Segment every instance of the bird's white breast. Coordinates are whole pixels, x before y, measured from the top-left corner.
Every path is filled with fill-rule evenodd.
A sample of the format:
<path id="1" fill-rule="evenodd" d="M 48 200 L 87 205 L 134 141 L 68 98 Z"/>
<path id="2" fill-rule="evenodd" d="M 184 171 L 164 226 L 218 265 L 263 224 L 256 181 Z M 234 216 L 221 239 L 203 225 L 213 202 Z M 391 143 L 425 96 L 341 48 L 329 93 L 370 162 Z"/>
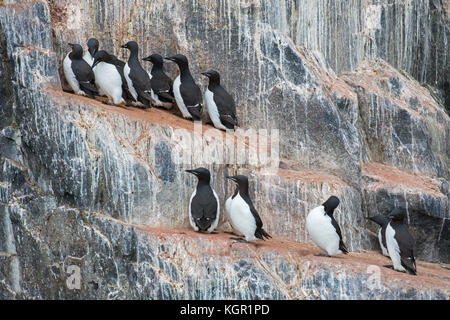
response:
<path id="1" fill-rule="evenodd" d="M 63 62 L 63 68 L 65 77 L 70 86 L 75 93 L 78 94 L 80 93 L 80 88 L 79 83 L 72 69 L 71 64 L 72 63 L 70 58 L 69 57 L 70 52 L 69 54 L 67 54 Z"/>
<path id="2" fill-rule="evenodd" d="M 175 80 L 173 84 L 173 90 L 175 99 L 178 107 L 182 113 L 183 117 L 186 118 L 192 118 L 184 103 L 183 98 L 182 98 L 180 89 L 181 83 L 181 81 L 180 74 Z"/>
<path id="3" fill-rule="evenodd" d="M 250 208 L 243 198 L 238 193 L 232 201 L 228 203 L 228 213 L 231 225 L 237 234 L 245 236 L 247 241 L 255 240 L 256 223 Z"/>
<path id="4" fill-rule="evenodd" d="M 122 79 L 117 69 L 114 65 L 107 63 L 103 62 L 99 62 L 93 69 L 95 77 L 95 82 L 98 87 L 112 100 L 114 104 L 119 104 L 124 101 L 122 97 Z"/>
<path id="5" fill-rule="evenodd" d="M 395 230 L 392 228 L 390 222 L 387 226 L 385 236 L 386 234 L 386 243 L 388 252 L 394 266 L 394 269 L 400 271 L 405 271 L 405 269 L 402 265 L 401 262 L 400 249 L 397 242 L 394 237 L 395 237 Z"/>
<path id="6" fill-rule="evenodd" d="M 94 59 L 91 55 L 89 51 L 86 51 L 83 56 L 83 60 L 84 60 L 92 67 L 94 60 Z"/>
<path id="7" fill-rule="evenodd" d="M 133 97 L 136 102 L 138 97 L 138 96 L 136 91 L 134 87 L 131 79 L 129 76 L 131 70 L 127 62 L 124 67 L 124 75 L 127 82 L 128 88 Z"/>
<path id="8" fill-rule="evenodd" d="M 207 108 L 210 118 L 216 128 L 226 130 L 227 128 L 222 124 L 220 120 L 220 116 L 217 105 L 216 104 L 214 100 L 214 94 L 207 88 L 204 95 Z"/>
<path id="9" fill-rule="evenodd" d="M 319 206 L 310 211 L 307 217 L 306 222 L 306 226 L 308 233 L 315 244 L 329 255 L 332 256 L 341 253 L 341 250 L 339 250 L 339 246 L 340 238 L 332 224 L 331 218 L 326 214 L 323 206 Z"/>

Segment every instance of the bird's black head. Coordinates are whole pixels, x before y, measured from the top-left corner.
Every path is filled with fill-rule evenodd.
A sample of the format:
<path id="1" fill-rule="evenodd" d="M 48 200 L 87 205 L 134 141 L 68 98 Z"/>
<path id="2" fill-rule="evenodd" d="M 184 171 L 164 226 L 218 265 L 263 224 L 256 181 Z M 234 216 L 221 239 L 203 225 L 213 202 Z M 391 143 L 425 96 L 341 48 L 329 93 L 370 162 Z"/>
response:
<path id="1" fill-rule="evenodd" d="M 142 60 L 151 62 L 156 65 L 163 65 L 163 57 L 161 55 L 157 54 L 153 54 L 149 56 L 142 59 Z"/>
<path id="2" fill-rule="evenodd" d="M 68 43 L 68 44 L 72 49 L 72 51 L 70 55 L 71 58 L 81 59 L 83 55 L 83 49 L 81 45 L 77 44 Z"/>
<path id="3" fill-rule="evenodd" d="M 87 43 L 88 49 L 88 50 L 93 58 L 96 53 L 97 53 L 99 47 L 99 43 L 97 39 L 93 38 L 90 38 Z"/>
<path id="4" fill-rule="evenodd" d="M 339 205 L 340 201 L 337 197 L 334 196 L 330 196 L 322 205 L 323 205 L 326 213 L 330 215 L 331 213 L 332 215 L 334 211 L 338 205 Z"/>
<path id="5" fill-rule="evenodd" d="M 200 168 L 189 170 L 185 170 L 185 171 L 195 175 L 198 178 L 199 182 L 205 182 L 209 183 L 210 179 L 210 172 L 208 169 L 201 167 Z"/>
<path id="6" fill-rule="evenodd" d="M 228 176 L 225 178 L 229 179 L 238 184 L 240 193 L 244 192 L 244 193 L 248 192 L 248 187 L 249 183 L 248 181 L 248 177 L 247 177 L 243 175 L 238 175 L 234 176 Z"/>
<path id="7" fill-rule="evenodd" d="M 220 76 L 218 72 L 214 70 L 210 69 L 212 70 L 206 71 L 208 72 L 204 72 L 201 74 L 209 78 L 210 83 L 214 83 L 219 84 L 220 82 Z"/>
<path id="8" fill-rule="evenodd" d="M 136 52 L 137 54 L 138 50 L 138 46 L 137 42 L 133 41 L 130 41 L 125 44 L 121 46 L 121 48 L 125 48 L 130 50 L 132 52 Z"/>
<path id="9" fill-rule="evenodd" d="M 379 215 L 375 216 L 366 218 L 376 223 L 380 226 L 384 226 L 385 225 L 389 222 L 389 218 L 385 216 L 381 215 Z"/>
<path id="10" fill-rule="evenodd" d="M 112 56 L 108 54 L 105 50 L 99 50 L 94 56 L 94 61 L 92 67 L 93 69 L 98 63 L 103 62 L 111 62 L 112 60 Z"/>
<path id="11" fill-rule="evenodd" d="M 186 66 L 188 66 L 188 61 L 187 57 L 181 54 L 178 54 L 173 56 L 164 58 L 164 59 L 172 61 L 178 64 L 179 67 Z"/>
<path id="12" fill-rule="evenodd" d="M 406 210 L 402 208 L 396 208 L 389 214 L 389 218 L 393 221 L 403 223 L 404 219 L 406 215 Z"/>

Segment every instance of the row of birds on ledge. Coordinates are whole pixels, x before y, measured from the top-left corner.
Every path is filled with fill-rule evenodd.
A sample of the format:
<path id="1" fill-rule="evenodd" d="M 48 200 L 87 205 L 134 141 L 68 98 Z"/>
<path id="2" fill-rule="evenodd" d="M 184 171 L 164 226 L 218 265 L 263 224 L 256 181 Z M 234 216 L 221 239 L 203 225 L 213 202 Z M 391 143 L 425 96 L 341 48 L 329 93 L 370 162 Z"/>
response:
<path id="1" fill-rule="evenodd" d="M 416 276 L 416 265 L 414 253 L 414 241 L 404 221 L 406 216 L 404 209 L 396 208 L 387 216 L 380 215 L 368 218 L 379 224 L 378 239 L 384 255 L 391 258 L 393 265 L 384 266 L 402 272 L 406 272 Z M 225 202 L 225 209 L 226 217 L 238 238 L 230 238 L 239 242 L 247 242 L 260 239 L 264 240 L 272 237 L 263 229 L 263 223 L 249 195 L 249 181 L 247 176 L 240 175 L 226 177 L 237 184 L 235 191 Z M 331 196 L 321 205 L 311 210 L 306 219 L 306 229 L 312 241 L 329 256 L 349 253 L 343 241 L 340 227 L 332 214 L 341 201 L 335 196 Z M 195 175 L 198 179 L 197 187 L 192 194 L 189 203 L 189 219 L 191 227 L 196 231 L 212 233 L 218 224 L 220 213 L 220 203 L 218 195 L 211 186 L 211 178 L 210 171 L 204 167 L 185 171 Z"/>
<path id="2" fill-rule="evenodd" d="M 201 120 L 202 112 L 202 95 L 189 70 L 187 57 L 180 54 L 164 59 L 177 63 L 181 74 L 173 81 L 163 72 L 163 57 L 155 53 L 142 60 L 153 62 L 153 66 L 150 74 L 143 69 L 138 59 L 138 44 L 132 40 L 121 47 L 130 50 L 130 57 L 126 63 L 103 50 L 98 51 L 99 43 L 92 37 L 88 42 L 88 49 L 83 55 L 83 48 L 78 44 L 69 44 L 73 50 L 64 58 L 63 69 L 66 78 L 74 93 L 94 98 L 94 94 L 107 95 L 111 104 L 125 104 L 127 100 L 135 104 L 140 104 L 147 108 L 175 102 L 185 119 Z M 387 266 L 399 271 L 416 275 L 416 266 L 414 254 L 414 241 L 404 221 L 405 211 L 396 207 L 391 213 L 389 217 L 379 216 L 368 218 L 380 225 L 378 237 L 383 254 L 391 258 L 394 266 Z M 225 212 L 235 234 L 242 237 L 232 239 L 241 242 L 247 242 L 259 239 L 264 240 L 272 237 L 263 229 L 263 223 L 251 200 L 248 190 L 249 185 L 248 178 L 242 175 L 226 177 L 237 183 L 236 192 L 225 202 Z M 310 211 L 306 220 L 306 228 L 313 242 L 329 256 L 349 253 L 343 241 L 340 228 L 333 216 L 334 211 L 341 201 L 332 195 L 326 202 Z M 198 179 L 198 184 L 190 199 L 189 206 L 189 220 L 193 229 L 198 232 L 213 232 L 219 223 L 220 202 L 216 192 L 212 188 L 210 182 L 210 172 L 205 167 L 186 171 L 195 175 Z M 209 116 L 215 127 L 223 130 L 233 129 L 237 124 L 235 104 L 232 98 L 220 84 L 220 75 L 214 70 L 202 73 L 209 78 L 209 84 L 204 95 Z"/>
<path id="3" fill-rule="evenodd" d="M 89 49 L 84 52 L 82 46 L 78 44 L 68 44 L 73 49 L 64 57 L 63 68 L 65 78 L 75 94 L 84 95 L 92 98 L 96 95 L 107 96 L 110 104 L 142 106 L 148 108 L 155 106 L 163 107 L 170 106 L 175 102 L 184 118 L 195 120 L 201 120 L 203 109 L 203 99 L 200 87 L 195 82 L 190 72 L 187 58 L 180 54 L 164 58 L 158 54 L 153 54 L 143 59 L 153 64 L 151 72 L 145 71 L 138 58 L 139 49 L 136 41 L 130 41 L 120 47 L 130 50 L 130 56 L 126 63 L 104 50 L 99 50 L 99 41 L 92 37 L 87 44 Z M 224 130 L 233 129 L 238 126 L 235 103 L 231 95 L 221 86 L 219 73 L 213 69 L 201 74 L 209 78 L 209 85 L 205 91 L 204 96 L 209 117 L 216 128 Z M 164 59 L 175 62 L 179 66 L 180 73 L 174 82 L 164 73 L 163 66 Z"/>

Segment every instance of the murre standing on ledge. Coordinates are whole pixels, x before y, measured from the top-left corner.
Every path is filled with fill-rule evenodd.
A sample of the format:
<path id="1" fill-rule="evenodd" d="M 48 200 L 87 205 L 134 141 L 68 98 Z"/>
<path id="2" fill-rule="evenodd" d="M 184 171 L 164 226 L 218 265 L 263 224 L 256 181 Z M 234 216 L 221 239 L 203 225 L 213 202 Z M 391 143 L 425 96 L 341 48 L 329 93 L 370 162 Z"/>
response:
<path id="1" fill-rule="evenodd" d="M 254 207 L 250 198 L 248 190 L 249 185 L 247 176 L 237 175 L 235 176 L 227 176 L 227 178 L 237 183 L 238 187 L 233 195 L 226 201 L 226 209 L 229 221 L 234 230 L 237 235 L 243 235 L 246 239 L 236 238 L 230 238 L 239 242 L 247 242 L 259 239 L 264 240 L 264 238 L 272 238 L 263 228 L 263 223 L 257 211 Z"/>
<path id="2" fill-rule="evenodd" d="M 90 38 L 87 43 L 88 49 L 84 54 L 83 57 L 84 60 L 92 67 L 94 61 L 94 57 L 97 52 L 99 47 L 99 43 L 97 39 L 93 38 Z"/>
<path id="3" fill-rule="evenodd" d="M 153 54 L 143 59 L 144 61 L 148 61 L 153 63 L 151 71 L 149 74 L 151 79 L 151 96 L 155 101 L 157 106 L 164 106 L 164 103 L 173 103 L 174 99 L 172 85 L 172 80 L 164 73 L 163 66 L 163 57 L 158 54 Z"/>
<path id="4" fill-rule="evenodd" d="M 209 84 L 204 95 L 207 108 L 210 118 L 216 128 L 224 130 L 229 129 L 234 129 L 238 124 L 236 116 L 236 109 L 234 101 L 232 97 L 220 84 L 220 76 L 218 72 L 214 70 L 210 70 L 201 74 L 209 78 Z"/>
<path id="5" fill-rule="evenodd" d="M 388 217 L 381 215 L 377 215 L 379 216 L 369 217 L 368 219 L 378 224 L 380 227 L 378 231 L 378 238 L 380 246 L 382 250 L 382 254 L 389 257 L 389 254 L 387 249 L 386 238 L 386 229 L 388 224 L 390 220 Z"/>
<path id="6" fill-rule="evenodd" d="M 138 44 L 134 41 L 130 41 L 120 47 L 130 49 L 130 55 L 128 61 L 125 65 L 124 69 L 124 73 L 127 83 L 129 91 L 135 101 L 143 104 L 146 108 L 150 108 L 154 101 L 149 93 L 151 89 L 151 82 L 150 78 L 148 74 L 143 68 L 140 63 L 138 59 Z"/>
<path id="7" fill-rule="evenodd" d="M 192 170 L 187 170 L 185 171 L 195 175 L 198 179 L 196 190 L 192 194 L 189 205 L 189 218 L 192 228 L 196 231 L 205 231 L 210 233 L 217 227 L 219 219 L 220 209 L 220 204 L 218 196 L 210 184 L 210 173 L 208 169 L 204 168 L 199 168 Z"/>
<path id="8" fill-rule="evenodd" d="M 394 265 L 385 267 L 393 267 L 393 269 L 402 272 L 408 272 L 409 274 L 416 275 L 416 265 L 414 251 L 414 240 L 409 232 L 406 224 L 404 224 L 405 210 L 400 208 L 395 208 L 388 217 L 391 219 L 386 228 L 386 242 L 389 255 Z"/>
<path id="9" fill-rule="evenodd" d="M 201 90 L 195 82 L 190 72 L 188 64 L 188 59 L 184 55 L 178 54 L 171 57 L 166 57 L 165 59 L 177 63 L 180 71 L 180 75 L 175 80 L 173 84 L 173 90 L 176 103 L 184 118 L 196 120 L 201 120 L 202 112 L 202 97 Z"/>
<path id="10" fill-rule="evenodd" d="M 122 76 L 120 70 L 121 66 L 117 63 L 118 59 L 104 51 L 105 50 L 101 50 L 96 53 L 94 57 L 94 61 L 92 66 L 95 76 L 95 82 L 98 88 L 102 90 L 106 95 L 109 99 L 109 103 L 118 105 L 119 104 L 125 103 L 126 94 L 123 88 L 124 85 Z"/>
<path id="11" fill-rule="evenodd" d="M 82 95 L 86 95 L 90 97 L 90 98 L 94 98 L 94 94 L 98 92 L 95 83 L 95 77 L 91 67 L 86 61 L 82 59 L 83 51 L 81 45 L 77 44 L 73 44 L 69 43 L 69 45 L 73 50 L 67 54 L 63 62 L 63 68 L 65 77 L 75 94 Z"/>
<path id="12" fill-rule="evenodd" d="M 333 216 L 334 211 L 340 202 L 338 198 L 332 195 L 328 200 L 321 205 L 311 210 L 308 215 L 306 221 L 306 226 L 308 233 L 315 244 L 324 251 L 325 251 L 328 256 L 334 256 L 341 253 L 347 254 L 348 250 L 343 242 L 340 228 Z"/>

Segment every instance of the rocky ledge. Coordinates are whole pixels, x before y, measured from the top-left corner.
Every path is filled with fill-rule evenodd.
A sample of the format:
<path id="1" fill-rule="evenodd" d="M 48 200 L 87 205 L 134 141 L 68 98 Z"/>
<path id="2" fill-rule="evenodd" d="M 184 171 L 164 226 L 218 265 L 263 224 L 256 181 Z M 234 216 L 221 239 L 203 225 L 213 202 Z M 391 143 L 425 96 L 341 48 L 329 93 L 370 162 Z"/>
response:
<path id="1" fill-rule="evenodd" d="M 0 1 L 0 155 L 0 298 L 20 299 L 105 298 L 116 299 L 148 298 L 299 299 L 449 299 L 450 258 L 449 165 L 450 120 L 438 91 L 424 87 L 416 80 L 423 71 L 413 70 L 414 78 L 378 58 L 361 62 L 357 68 L 351 64 L 361 59 L 360 52 L 347 61 L 348 72 L 337 76 L 321 53 L 299 46 L 275 22 L 270 2 L 257 1 L 247 4 L 225 1 L 169 1 L 147 7 L 145 3 L 122 1 L 110 8 L 87 1 Z M 255 151 L 243 140 L 233 147 L 224 142 L 237 139 L 237 134 L 229 136 L 205 124 L 199 141 L 196 125 L 167 111 L 116 107 L 62 91 L 58 68 L 68 41 L 84 43 L 92 35 L 101 40 L 102 47 L 117 54 L 122 40 L 133 38 L 143 44 L 142 50 L 167 54 L 181 51 L 191 58 L 194 75 L 215 65 L 225 73 L 224 82 L 239 102 L 237 112 L 243 129 L 264 129 L 264 137 L 271 137 L 271 129 L 279 129 L 279 143 L 266 148 L 278 151 L 277 166 L 268 169 L 256 162 L 237 163 L 236 148 L 248 155 Z M 196 234 L 188 230 L 187 203 L 196 182 L 183 169 L 206 165 L 213 174 L 213 185 L 223 203 L 233 189 L 224 177 L 237 172 L 249 175 L 251 183 L 250 194 L 273 240 L 251 244 L 233 244 L 224 230 L 229 229 L 222 213 L 218 235 Z M 376 227 L 365 217 L 388 212 L 394 206 L 404 206 L 408 213 L 409 227 L 417 243 L 418 277 L 403 274 L 381 267 L 390 261 L 377 252 Z M 333 193 L 342 200 L 335 214 L 351 254 L 334 258 L 316 257 L 317 249 L 311 245 L 304 226 L 307 213 Z M 365 8 L 369 17 L 389 9 L 377 6 Z M 175 161 L 181 145 L 187 160 Z M 429 81 L 436 82 L 446 72 L 437 72 Z M 436 68 L 429 59 L 423 70 Z M 147 39 L 148 27 L 156 31 Z M 312 9 L 310 0 L 301 8 Z M 377 44 L 384 39 L 378 33 Z M 232 161 L 210 161 L 224 158 Z"/>

